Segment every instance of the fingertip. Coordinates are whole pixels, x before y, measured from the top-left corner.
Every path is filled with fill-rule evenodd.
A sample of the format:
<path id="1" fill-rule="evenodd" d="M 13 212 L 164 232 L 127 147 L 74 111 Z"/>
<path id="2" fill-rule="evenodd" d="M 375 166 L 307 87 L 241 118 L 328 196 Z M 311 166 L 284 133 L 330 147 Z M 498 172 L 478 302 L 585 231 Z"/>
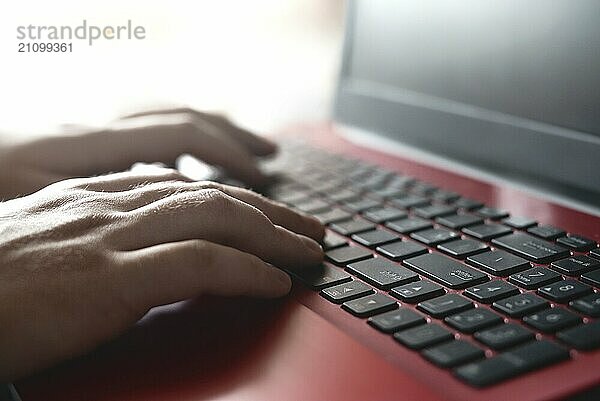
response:
<path id="1" fill-rule="evenodd" d="M 276 283 L 275 290 L 275 296 L 283 296 L 287 295 L 290 291 L 292 286 L 292 282 L 290 276 L 286 273 L 279 269 L 272 267 L 274 276 L 274 282 Z"/>
<path id="2" fill-rule="evenodd" d="M 300 239 L 305 246 L 310 252 L 309 256 L 312 262 L 319 263 L 323 260 L 324 256 L 323 250 L 321 246 L 313 239 L 303 235 L 297 234 Z"/>

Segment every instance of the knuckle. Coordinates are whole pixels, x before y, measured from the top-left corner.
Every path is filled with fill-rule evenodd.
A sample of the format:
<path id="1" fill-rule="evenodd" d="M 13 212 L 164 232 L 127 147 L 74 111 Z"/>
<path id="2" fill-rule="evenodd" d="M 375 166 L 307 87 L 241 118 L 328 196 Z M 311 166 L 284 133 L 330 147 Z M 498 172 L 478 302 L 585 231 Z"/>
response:
<path id="1" fill-rule="evenodd" d="M 217 211 L 221 213 L 232 213 L 235 209 L 235 204 L 230 197 L 220 190 L 221 189 L 212 188 L 202 190 L 203 199 L 202 203 Z"/>

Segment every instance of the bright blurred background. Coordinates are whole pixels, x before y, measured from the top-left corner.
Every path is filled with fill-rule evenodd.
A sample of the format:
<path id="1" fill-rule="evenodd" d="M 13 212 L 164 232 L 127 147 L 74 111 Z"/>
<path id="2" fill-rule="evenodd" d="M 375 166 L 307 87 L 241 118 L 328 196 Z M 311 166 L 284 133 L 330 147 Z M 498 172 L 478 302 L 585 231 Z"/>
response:
<path id="1" fill-rule="evenodd" d="M 260 132 L 267 132 L 295 122 L 321 120 L 329 115 L 342 45 L 344 5 L 343 0 L 309 0 L 133 1 L 111 0 L 78 1 L 55 0 L 51 1 L 25 1 L 5 3 L 0 14 L 0 132 L 18 139 L 40 134 L 56 132 L 56 127 L 64 123 L 101 125 L 123 113 L 159 105 L 183 105 L 224 112 L 241 124 Z M 73 53 L 17 53 L 16 26 L 41 25 L 81 25 L 83 19 L 94 26 L 123 25 L 130 19 L 133 24 L 145 26 L 146 40 L 98 40 L 90 47 L 83 41 L 73 41 Z"/>

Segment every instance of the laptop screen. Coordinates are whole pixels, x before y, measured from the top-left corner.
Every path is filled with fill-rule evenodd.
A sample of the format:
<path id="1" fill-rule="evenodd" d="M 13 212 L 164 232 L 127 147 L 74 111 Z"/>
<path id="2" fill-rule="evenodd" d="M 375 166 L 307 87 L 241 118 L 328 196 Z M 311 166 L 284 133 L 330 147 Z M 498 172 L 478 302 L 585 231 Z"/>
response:
<path id="1" fill-rule="evenodd" d="M 593 0 L 521 0 L 490 1 L 472 0 L 450 1 L 415 0 L 397 1 L 377 0 L 361 1 L 350 2 L 343 68 L 336 105 L 336 119 L 425 149 L 501 172 L 545 182 L 577 196 L 579 192 L 600 192 L 600 162 L 600 74 L 600 2 Z"/>

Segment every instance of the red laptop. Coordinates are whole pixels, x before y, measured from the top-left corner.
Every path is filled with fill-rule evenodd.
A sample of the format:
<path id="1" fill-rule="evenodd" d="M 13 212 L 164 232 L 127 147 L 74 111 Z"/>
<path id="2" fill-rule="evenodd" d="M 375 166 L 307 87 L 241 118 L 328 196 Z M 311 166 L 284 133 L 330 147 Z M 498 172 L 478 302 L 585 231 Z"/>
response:
<path id="1" fill-rule="evenodd" d="M 544 400 L 600 398 L 600 140 L 600 3 L 596 1 L 415 1 L 358 0 L 349 2 L 343 60 L 331 124 L 297 126 L 280 135 L 281 153 L 263 167 L 279 179 L 265 194 L 320 219 L 327 227 L 324 265 L 295 275 L 292 295 L 278 301 L 202 298 L 154 309 L 127 334 L 86 355 L 13 384 L 23 401 L 260 400 Z M 182 171 L 194 175 L 194 162 L 181 164 Z"/>

